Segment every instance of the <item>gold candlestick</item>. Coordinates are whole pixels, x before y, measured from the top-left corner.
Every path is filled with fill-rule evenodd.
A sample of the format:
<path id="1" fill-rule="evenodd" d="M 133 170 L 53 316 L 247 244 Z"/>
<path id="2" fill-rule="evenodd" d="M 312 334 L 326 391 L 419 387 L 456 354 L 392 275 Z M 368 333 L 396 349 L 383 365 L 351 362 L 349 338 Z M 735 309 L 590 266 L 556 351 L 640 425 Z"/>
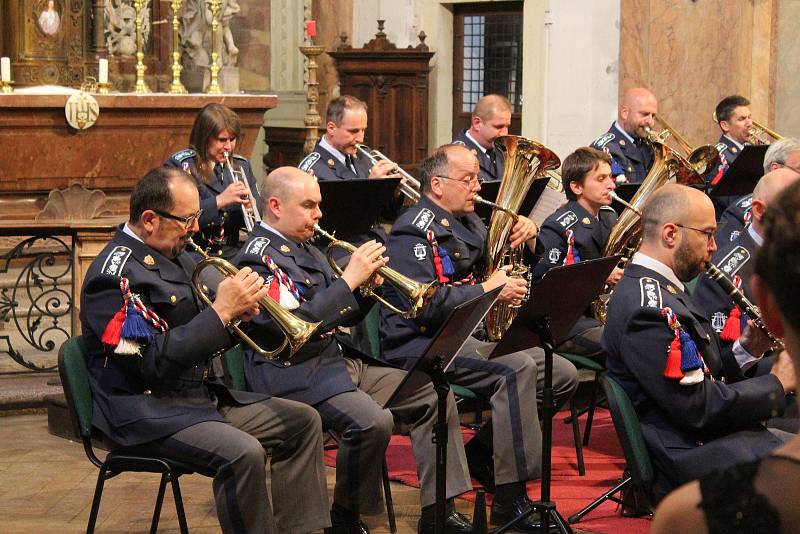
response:
<path id="1" fill-rule="evenodd" d="M 136 13 L 135 23 L 137 52 L 136 79 L 135 94 L 147 94 L 151 92 L 144 79 L 144 74 L 147 68 L 144 63 L 144 56 L 143 47 L 144 49 L 142 26 L 142 12 L 144 0 L 134 0 L 134 6 Z"/>
<path id="2" fill-rule="evenodd" d="M 304 153 L 308 154 L 314 151 L 315 144 L 319 137 L 319 127 L 321 123 L 321 117 L 317 108 L 319 100 L 319 85 L 316 74 L 317 68 L 316 57 L 324 52 L 324 46 L 299 46 L 300 51 L 308 60 L 308 75 L 307 100 L 308 108 L 304 117 L 304 122 L 306 130 L 306 136 L 304 144 Z"/>
<path id="3" fill-rule="evenodd" d="M 172 53 L 173 61 L 171 69 L 173 75 L 173 79 L 168 91 L 171 94 L 187 94 L 187 90 L 180 80 L 180 76 L 182 69 L 180 62 L 179 33 L 179 13 L 181 8 L 182 0 L 170 0 L 170 7 L 173 13 L 172 26 L 172 38 L 173 51 Z"/>
<path id="4" fill-rule="evenodd" d="M 218 75 L 220 68 L 218 62 L 219 54 L 216 33 L 217 35 L 218 22 L 217 17 L 220 7 L 220 0 L 210 0 L 211 22 L 211 54 L 210 77 L 210 83 L 206 92 L 209 94 L 221 94 L 222 91 L 218 83 Z"/>
<path id="5" fill-rule="evenodd" d="M 0 81 L 0 93 L 4 94 L 8 94 L 13 93 L 13 81 L 9 80 L 10 81 Z"/>

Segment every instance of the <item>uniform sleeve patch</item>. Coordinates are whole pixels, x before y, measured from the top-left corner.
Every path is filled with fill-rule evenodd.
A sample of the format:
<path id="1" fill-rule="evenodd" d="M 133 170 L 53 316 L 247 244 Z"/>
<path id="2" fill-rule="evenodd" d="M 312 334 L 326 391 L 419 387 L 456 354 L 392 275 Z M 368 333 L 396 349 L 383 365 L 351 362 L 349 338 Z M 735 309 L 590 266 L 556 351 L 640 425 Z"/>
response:
<path id="1" fill-rule="evenodd" d="M 413 253 L 418 261 L 422 261 L 426 259 L 427 255 L 427 248 L 425 244 L 421 243 L 418 243 L 413 246 Z"/>
<path id="2" fill-rule="evenodd" d="M 599 149 L 603 148 L 607 144 L 615 138 L 615 134 L 611 133 L 612 132 L 607 132 L 592 143 L 592 146 Z"/>
<path id="3" fill-rule="evenodd" d="M 751 195 L 739 201 L 739 207 L 743 209 L 749 209 L 752 205 L 753 198 L 752 195 Z"/>
<path id="4" fill-rule="evenodd" d="M 548 255 L 548 259 L 550 263 L 554 265 L 558 264 L 561 256 L 561 250 L 556 247 L 549 249 Z"/>
<path id="5" fill-rule="evenodd" d="M 556 219 L 556 220 L 563 228 L 568 229 L 577 222 L 578 218 L 576 214 L 572 211 L 567 211 Z"/>
<path id="6" fill-rule="evenodd" d="M 659 310 L 662 306 L 662 296 L 659 284 L 654 278 L 645 277 L 640 279 L 640 293 L 641 297 L 640 302 L 640 306 L 645 307 L 658 308 Z"/>
<path id="7" fill-rule="evenodd" d="M 433 221 L 434 219 L 434 213 L 429 209 L 425 208 L 420 211 L 412 221 L 412 225 L 422 231 L 425 232 Z"/>
<path id="8" fill-rule="evenodd" d="M 305 172 L 309 172 L 314 165 L 322 156 L 317 152 L 312 152 L 304 158 L 298 166 L 298 167 Z"/>
<path id="9" fill-rule="evenodd" d="M 751 256 L 749 251 L 745 248 L 741 246 L 737 246 L 720 261 L 718 265 L 719 269 L 731 278 L 748 262 Z"/>
<path id="10" fill-rule="evenodd" d="M 103 265 L 101 273 L 105 275 L 116 276 L 121 276 L 125 265 L 132 252 L 130 248 L 123 246 L 117 246 L 110 252 Z"/>
<path id="11" fill-rule="evenodd" d="M 258 256 L 264 256 L 264 251 L 269 244 L 270 243 L 270 239 L 266 237 L 257 237 L 250 242 L 247 246 L 246 254 L 254 254 Z"/>
<path id="12" fill-rule="evenodd" d="M 727 145 L 724 143 L 720 142 L 716 144 L 715 147 L 720 153 L 724 152 L 727 148 Z"/>
<path id="13" fill-rule="evenodd" d="M 172 155 L 171 159 L 176 160 L 174 161 L 182 162 L 182 161 L 196 156 L 195 150 L 188 148 L 176 153 Z"/>

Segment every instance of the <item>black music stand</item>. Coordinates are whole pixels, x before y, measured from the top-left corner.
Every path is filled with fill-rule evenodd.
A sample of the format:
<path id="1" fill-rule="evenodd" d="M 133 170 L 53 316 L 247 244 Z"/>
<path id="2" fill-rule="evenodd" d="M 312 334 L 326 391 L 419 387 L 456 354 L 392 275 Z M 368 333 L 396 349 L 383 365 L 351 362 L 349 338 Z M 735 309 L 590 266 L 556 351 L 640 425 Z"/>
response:
<path id="1" fill-rule="evenodd" d="M 536 203 L 539 199 L 548 183 L 548 177 L 541 177 L 534 180 L 517 212 L 519 214 L 527 217 L 532 211 Z M 486 200 L 494 202 L 496 201 L 501 181 L 494 181 L 482 183 L 479 195 Z M 483 204 L 476 203 L 475 207 L 475 211 L 484 222 L 489 220 L 494 209 Z"/>
<path id="2" fill-rule="evenodd" d="M 392 201 L 395 192 L 400 182 L 400 178 L 376 178 L 371 179 L 333 180 L 319 182 L 322 199 L 321 205 L 322 217 L 319 224 L 321 228 L 331 233 L 335 232 L 341 238 L 352 236 L 365 235 L 376 222 L 383 208 Z"/>
<path id="3" fill-rule="evenodd" d="M 746 145 L 716 185 L 709 189 L 709 194 L 712 198 L 719 197 L 740 197 L 752 193 L 758 181 L 764 174 L 763 166 L 767 145 Z"/>
<path id="4" fill-rule="evenodd" d="M 565 534 L 571 534 L 572 530 L 558 512 L 550 496 L 551 475 L 552 418 L 555 414 L 552 384 L 553 356 L 556 345 L 566 339 L 572 328 L 589 305 L 603 289 L 605 281 L 620 259 L 618 255 L 551 269 L 533 289 L 529 299 L 523 306 L 502 339 L 492 351 L 490 358 L 541 345 L 545 353 L 545 371 L 542 412 L 543 416 L 542 441 L 542 480 L 540 501 L 534 502 L 532 511 L 519 516 L 492 532 L 498 534 L 503 533 L 537 509 L 540 516 L 542 533 L 548 533 L 551 520 L 556 525 L 559 531 Z"/>
<path id="5" fill-rule="evenodd" d="M 414 394 L 420 387 L 432 381 L 437 395 L 437 419 L 434 429 L 432 439 L 436 446 L 436 468 L 435 533 L 440 534 L 444 533 L 446 490 L 447 420 L 447 398 L 450 388 L 445 372 L 455 358 L 458 352 L 494 303 L 502 288 L 502 286 L 472 299 L 457 306 L 452 310 L 423 354 L 417 361 L 386 402 L 383 408 L 390 408 L 394 402 Z"/>

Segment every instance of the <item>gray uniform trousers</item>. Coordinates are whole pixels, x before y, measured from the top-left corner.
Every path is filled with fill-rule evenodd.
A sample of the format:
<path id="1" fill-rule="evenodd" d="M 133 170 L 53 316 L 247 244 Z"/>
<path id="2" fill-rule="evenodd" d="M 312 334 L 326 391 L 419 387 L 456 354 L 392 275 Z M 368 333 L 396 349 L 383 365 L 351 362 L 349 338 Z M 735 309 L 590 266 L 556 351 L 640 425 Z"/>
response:
<path id="1" fill-rule="evenodd" d="M 410 436 L 420 482 L 420 499 L 422 507 L 435 504 L 435 447 L 432 441 L 437 411 L 437 396 L 431 384 L 426 385 L 414 395 L 387 410 L 382 407 L 406 374 L 405 370 L 368 364 L 361 360 L 345 357 L 347 369 L 358 390 L 338 394 L 314 406 L 322 416 L 323 426 L 336 432 L 339 437 L 334 495 L 334 502 L 356 513 L 376 514 L 382 511 L 382 466 L 394 423 L 394 417 L 410 425 Z M 448 438 L 446 496 L 450 498 L 472 489 L 468 471 L 454 398 L 450 392 L 447 412 Z"/>
<path id="2" fill-rule="evenodd" d="M 537 407 L 544 384 L 544 351 L 538 348 L 529 349 L 491 359 L 486 359 L 496 344 L 469 338 L 448 370 L 448 377 L 452 383 L 467 387 L 483 396 L 489 397 L 491 407 L 492 441 L 495 481 L 497 485 L 534 479 L 541 476 L 542 439 Z M 553 356 L 553 380 L 554 400 L 558 406 L 570 399 L 577 387 L 577 370 L 570 362 L 559 356 Z"/>
<path id="3" fill-rule="evenodd" d="M 223 533 L 308 533 L 330 525 L 326 480 L 322 458 L 322 432 L 320 418 L 313 408 L 298 402 L 274 397 L 253 404 L 238 406 L 219 406 L 219 412 L 229 423 L 209 421 L 196 424 L 145 446 L 151 453 L 177 459 L 192 464 L 212 466 L 217 472 L 213 479 L 213 490 L 219 522 Z M 267 486 L 267 452 L 271 453 L 271 502 Z"/>

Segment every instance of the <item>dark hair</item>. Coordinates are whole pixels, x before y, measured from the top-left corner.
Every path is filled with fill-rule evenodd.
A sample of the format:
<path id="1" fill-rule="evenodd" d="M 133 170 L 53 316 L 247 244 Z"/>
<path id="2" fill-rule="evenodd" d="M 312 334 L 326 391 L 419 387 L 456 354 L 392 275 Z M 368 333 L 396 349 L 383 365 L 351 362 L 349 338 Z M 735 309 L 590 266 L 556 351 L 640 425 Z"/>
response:
<path id="1" fill-rule="evenodd" d="M 730 120 L 734 110 L 738 107 L 743 106 L 750 106 L 750 101 L 744 97 L 739 95 L 732 95 L 724 98 L 718 103 L 715 110 L 715 114 L 717 122 L 728 121 Z"/>
<path id="2" fill-rule="evenodd" d="M 345 110 L 360 109 L 367 111 L 367 104 L 354 96 L 348 95 L 342 95 L 342 96 L 335 98 L 328 103 L 326 114 L 326 124 L 329 122 L 333 122 L 337 127 L 340 126 L 344 117 Z"/>
<path id="3" fill-rule="evenodd" d="M 448 154 L 451 148 L 458 146 L 464 148 L 463 145 L 453 144 L 448 144 L 439 147 L 421 163 L 418 169 L 418 174 L 420 182 L 420 188 L 423 193 L 430 192 L 431 186 L 431 180 L 434 175 L 445 176 L 448 174 L 450 164 Z"/>
<path id="4" fill-rule="evenodd" d="M 169 187 L 170 183 L 175 179 L 183 179 L 195 185 L 194 179 L 189 174 L 178 168 L 163 166 L 152 169 L 139 180 L 134 187 L 130 197 L 130 208 L 129 223 L 137 225 L 144 211 L 149 210 L 167 212 L 172 210 L 174 203 Z"/>
<path id="5" fill-rule="evenodd" d="M 218 103 L 210 103 L 203 107 L 196 117 L 191 131 L 189 141 L 190 145 L 198 154 L 199 166 L 198 170 L 205 180 L 210 180 L 213 164 L 209 162 L 207 148 L 210 139 L 216 137 L 222 130 L 227 130 L 238 139 L 241 134 L 241 124 L 238 115 L 232 110 L 226 106 Z"/>
<path id="6" fill-rule="evenodd" d="M 562 164 L 561 170 L 562 180 L 565 195 L 570 200 L 577 200 L 577 195 L 570 189 L 570 183 L 574 182 L 583 185 L 587 174 L 596 168 L 601 161 L 611 165 L 611 156 L 600 150 L 590 147 L 580 147 L 566 157 Z"/>
<path id="7" fill-rule="evenodd" d="M 755 271 L 771 289 L 781 313 L 794 331 L 800 332 L 800 267 L 800 182 L 795 182 L 784 190 L 769 206 L 764 216 L 764 242 L 756 254 Z"/>

